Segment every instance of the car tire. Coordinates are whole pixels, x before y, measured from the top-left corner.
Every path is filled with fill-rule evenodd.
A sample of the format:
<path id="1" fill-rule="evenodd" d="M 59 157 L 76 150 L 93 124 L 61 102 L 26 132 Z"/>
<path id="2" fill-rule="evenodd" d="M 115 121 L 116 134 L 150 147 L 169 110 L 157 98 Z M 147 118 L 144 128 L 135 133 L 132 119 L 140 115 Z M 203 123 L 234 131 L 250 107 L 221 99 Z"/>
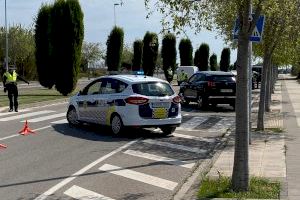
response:
<path id="1" fill-rule="evenodd" d="M 121 117 L 117 114 L 113 114 L 111 118 L 111 126 L 110 124 L 111 132 L 114 134 L 112 135 L 118 136 L 122 134 L 124 129 L 124 127 Z"/>
<path id="2" fill-rule="evenodd" d="M 75 108 L 73 107 L 69 107 L 69 109 L 68 109 L 66 117 L 69 124 L 71 126 L 76 127 L 74 126 L 79 126 L 80 124 L 80 122 L 78 120 L 78 116 Z"/>
<path id="3" fill-rule="evenodd" d="M 203 109 L 207 107 L 207 100 L 202 96 L 198 96 L 197 103 L 197 107 L 201 109 Z"/>
<path id="4" fill-rule="evenodd" d="M 164 126 L 159 128 L 162 130 L 162 133 L 163 131 L 162 135 L 167 136 L 167 135 L 171 135 L 176 129 L 176 127 L 168 126 Z"/>

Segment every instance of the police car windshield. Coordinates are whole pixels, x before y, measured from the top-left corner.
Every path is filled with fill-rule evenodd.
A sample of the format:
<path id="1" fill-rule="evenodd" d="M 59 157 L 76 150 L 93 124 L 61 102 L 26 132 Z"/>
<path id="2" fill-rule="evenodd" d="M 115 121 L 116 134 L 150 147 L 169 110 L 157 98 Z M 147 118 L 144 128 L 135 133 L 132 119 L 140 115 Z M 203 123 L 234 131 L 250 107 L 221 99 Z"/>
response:
<path id="1" fill-rule="evenodd" d="M 147 82 L 149 83 L 145 83 L 133 84 L 132 87 L 134 93 L 143 95 L 148 96 L 170 96 L 174 94 L 174 92 L 168 83 L 160 82 Z"/>

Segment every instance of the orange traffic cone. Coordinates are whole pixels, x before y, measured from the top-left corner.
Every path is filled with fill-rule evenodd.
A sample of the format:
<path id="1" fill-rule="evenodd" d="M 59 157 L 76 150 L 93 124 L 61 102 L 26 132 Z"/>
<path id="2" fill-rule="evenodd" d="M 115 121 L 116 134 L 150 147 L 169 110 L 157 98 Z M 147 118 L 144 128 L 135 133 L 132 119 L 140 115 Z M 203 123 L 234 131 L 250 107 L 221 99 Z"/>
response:
<path id="1" fill-rule="evenodd" d="M 7 148 L 7 146 L 3 144 L 0 144 L 0 149 Z"/>
<path id="2" fill-rule="evenodd" d="M 27 135 L 31 133 L 34 133 L 34 131 L 33 131 L 28 127 L 28 123 L 26 119 L 24 127 L 21 131 L 18 132 L 22 135 Z"/>

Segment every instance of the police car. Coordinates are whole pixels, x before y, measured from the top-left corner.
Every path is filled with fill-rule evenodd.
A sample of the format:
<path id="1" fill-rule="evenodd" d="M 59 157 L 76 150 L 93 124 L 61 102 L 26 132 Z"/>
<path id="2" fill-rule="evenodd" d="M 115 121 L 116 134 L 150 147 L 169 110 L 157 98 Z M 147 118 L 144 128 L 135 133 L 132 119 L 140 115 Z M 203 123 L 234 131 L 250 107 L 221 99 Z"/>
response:
<path id="1" fill-rule="evenodd" d="M 154 77 L 135 75 L 111 75 L 98 78 L 89 83 L 87 86 L 76 95 L 70 98 L 70 101 L 67 113 L 67 119 L 70 125 L 76 126 L 82 123 L 94 123 L 109 126 L 113 134 L 117 135 L 123 132 L 125 127 L 153 127 L 160 128 L 163 134 L 166 135 L 172 134 L 181 122 L 181 107 L 180 102 L 181 98 L 176 94 L 168 82 Z"/>

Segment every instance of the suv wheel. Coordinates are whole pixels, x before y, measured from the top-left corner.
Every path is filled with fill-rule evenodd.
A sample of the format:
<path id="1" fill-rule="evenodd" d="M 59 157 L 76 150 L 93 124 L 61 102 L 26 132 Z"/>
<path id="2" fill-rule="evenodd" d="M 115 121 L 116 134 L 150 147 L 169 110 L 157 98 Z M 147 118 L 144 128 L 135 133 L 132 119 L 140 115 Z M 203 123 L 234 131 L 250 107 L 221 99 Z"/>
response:
<path id="1" fill-rule="evenodd" d="M 159 128 L 162 130 L 164 136 L 165 135 L 166 136 L 171 134 L 175 131 L 176 127 L 166 126 L 162 127 Z"/>
<path id="2" fill-rule="evenodd" d="M 122 132 L 124 128 L 123 123 L 121 118 L 118 114 L 114 114 L 111 119 L 111 130 L 114 135 L 120 135 Z"/>
<path id="3" fill-rule="evenodd" d="M 69 125 L 74 126 L 78 126 L 80 124 L 78 120 L 78 115 L 77 117 L 76 109 L 74 107 L 70 107 L 67 112 L 67 116 L 66 117 L 69 124 Z"/>
<path id="4" fill-rule="evenodd" d="M 202 96 L 198 96 L 197 103 L 198 108 L 205 108 L 207 105 L 207 100 Z"/>

